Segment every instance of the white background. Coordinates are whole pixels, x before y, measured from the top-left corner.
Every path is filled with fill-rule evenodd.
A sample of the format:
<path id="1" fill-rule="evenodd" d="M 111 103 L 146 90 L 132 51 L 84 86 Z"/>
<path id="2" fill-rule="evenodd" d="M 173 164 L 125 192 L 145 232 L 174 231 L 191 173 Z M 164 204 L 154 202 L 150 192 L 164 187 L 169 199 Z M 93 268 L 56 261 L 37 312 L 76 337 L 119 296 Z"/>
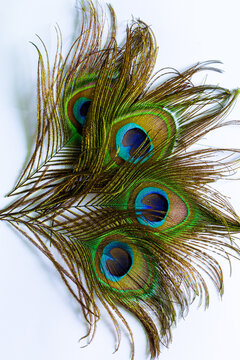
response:
<path id="1" fill-rule="evenodd" d="M 111 326 L 104 320 L 99 323 L 95 339 L 87 348 L 81 349 L 78 340 L 84 333 L 85 329 L 82 318 L 76 306 L 50 263 L 41 257 L 37 251 L 5 224 L 0 224 L 0 358 L 4 360 L 56 360 L 79 360 L 100 359 L 111 360 L 128 359 L 130 350 L 127 337 L 123 334 L 122 343 L 119 351 L 113 355 L 115 341 Z M 52 52 L 54 51 L 54 26 L 56 22 L 61 26 L 66 47 L 70 46 L 71 23 L 75 4 L 74 0 L 45 0 L 39 1 L 21 0 L 9 0 L 0 7 L 0 167 L 0 193 L 1 207 L 8 203 L 4 196 L 11 189 L 21 168 L 26 155 L 27 144 L 21 119 L 23 115 L 30 119 L 26 126 L 30 135 L 34 132 L 35 112 L 35 89 L 37 53 L 28 41 L 38 42 L 35 33 L 42 37 Z M 159 52 L 156 70 L 168 66 L 181 70 L 195 62 L 214 59 L 223 61 L 223 74 L 210 74 L 206 81 L 230 88 L 240 87 L 240 63 L 239 20 L 240 4 L 238 0 L 204 0 L 200 1 L 188 0 L 137 0 L 110 0 L 118 16 L 121 33 L 132 15 L 151 25 L 155 33 L 159 47 Z M 239 359 L 240 309 L 240 263 L 235 261 L 233 265 L 233 274 L 230 279 L 228 267 L 224 265 L 225 281 L 225 294 L 221 302 L 214 293 L 208 311 L 197 310 L 195 305 L 186 319 L 181 321 L 173 332 L 173 341 L 169 349 L 163 349 L 161 360 L 182 360 Z M 147 359 L 145 334 L 133 316 L 127 315 L 127 319 L 134 330 L 136 346 L 136 360 Z M 218 132 L 216 138 L 211 137 L 211 145 L 240 147 L 240 129 L 235 127 L 226 132 Z M 221 187 L 240 214 L 239 194 L 240 181 L 223 183 Z M 240 119 L 240 99 L 228 119 Z"/>

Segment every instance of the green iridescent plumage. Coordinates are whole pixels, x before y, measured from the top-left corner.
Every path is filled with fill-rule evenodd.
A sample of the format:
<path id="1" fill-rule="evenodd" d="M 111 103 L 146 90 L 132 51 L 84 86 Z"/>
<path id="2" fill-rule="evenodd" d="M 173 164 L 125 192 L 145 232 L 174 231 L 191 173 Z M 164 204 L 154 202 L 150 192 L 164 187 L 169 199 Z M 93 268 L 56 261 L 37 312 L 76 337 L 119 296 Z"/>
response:
<path id="1" fill-rule="evenodd" d="M 89 335 L 95 328 L 100 312 L 95 300 L 97 296 L 112 319 L 120 340 L 118 319 L 122 321 L 129 331 L 134 356 L 134 345 L 132 331 L 117 306 L 122 305 L 136 315 L 146 329 L 152 358 L 158 356 L 161 343 L 168 344 L 171 337 L 171 326 L 176 323 L 178 315 L 183 315 L 197 295 L 208 306 L 209 295 L 204 273 L 211 279 L 221 295 L 223 284 L 222 270 L 214 257 L 214 252 L 227 258 L 232 254 L 239 256 L 239 250 L 234 241 L 234 237 L 240 230 L 240 220 L 225 198 L 215 191 L 211 191 L 209 184 L 229 173 L 226 165 L 237 166 L 237 161 L 214 159 L 220 151 L 211 149 L 194 150 L 191 146 L 208 132 L 222 126 L 224 116 L 234 102 L 239 92 L 211 85 L 194 86 L 191 82 L 192 76 L 200 71 L 213 69 L 214 61 L 194 65 L 181 73 L 175 72 L 162 82 L 154 81 L 152 76 L 157 50 L 155 39 L 151 29 L 142 21 L 135 21 L 127 28 L 125 40 L 118 46 L 116 39 L 116 19 L 113 9 L 109 6 L 111 25 L 105 44 L 101 45 L 104 24 L 91 2 L 82 9 L 82 21 L 78 36 L 66 57 L 62 58 L 61 33 L 57 30 L 58 46 L 52 70 L 49 64 L 48 54 L 45 49 L 46 65 L 39 49 L 38 82 L 38 111 L 36 145 L 33 154 L 11 194 L 19 198 L 0 213 L 0 218 L 8 221 L 20 231 L 52 261 L 70 291 L 81 306 L 85 318 L 89 326 Z M 65 266 L 57 261 L 52 249 L 56 249 L 61 256 Z"/>

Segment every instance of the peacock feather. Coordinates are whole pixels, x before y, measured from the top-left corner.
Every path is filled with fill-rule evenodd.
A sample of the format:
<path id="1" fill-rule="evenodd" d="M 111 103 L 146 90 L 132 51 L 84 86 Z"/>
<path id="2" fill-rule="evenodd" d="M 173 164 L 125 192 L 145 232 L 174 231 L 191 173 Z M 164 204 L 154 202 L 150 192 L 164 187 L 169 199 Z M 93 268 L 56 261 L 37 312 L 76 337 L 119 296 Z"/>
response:
<path id="1" fill-rule="evenodd" d="M 56 28 L 57 40 L 57 50 L 52 66 L 45 46 L 42 41 L 43 54 L 35 44 L 38 53 L 37 108 L 37 128 L 35 146 L 31 156 L 9 196 L 14 197 L 14 201 L 0 212 L 0 219 L 7 221 L 51 260 L 68 289 L 79 304 L 89 328 L 87 333 L 90 337 L 94 334 L 100 310 L 96 300 L 98 298 L 112 320 L 120 343 L 120 320 L 126 328 L 131 340 L 132 359 L 134 355 L 133 334 L 119 307 L 124 307 L 137 317 L 146 330 L 151 358 L 156 358 L 160 352 L 160 344 L 167 345 L 171 339 L 171 328 L 180 316 L 184 315 L 192 302 L 196 297 L 207 306 L 209 302 L 208 277 L 219 293 L 223 293 L 223 277 L 221 268 L 216 256 L 221 256 L 229 260 L 230 256 L 239 257 L 239 249 L 235 242 L 236 236 L 240 231 L 240 219 L 224 196 L 211 188 L 210 184 L 226 176 L 238 166 L 238 150 L 229 149 L 195 148 L 195 143 L 209 132 L 228 124 L 224 119 L 239 94 L 239 90 L 230 90 L 214 85 L 194 85 L 191 81 L 193 75 L 206 70 L 217 71 L 217 62 L 210 61 L 193 65 L 182 72 L 153 73 L 157 52 L 155 37 L 150 27 L 140 20 L 134 21 L 127 27 L 124 40 L 119 44 L 116 39 L 116 17 L 112 7 L 108 6 L 111 21 L 105 43 L 102 39 L 105 27 L 103 19 L 92 2 L 83 2 L 80 25 L 77 30 L 78 35 L 66 56 L 62 56 L 62 39 L 60 29 Z M 232 160 L 232 153 L 237 156 Z"/>

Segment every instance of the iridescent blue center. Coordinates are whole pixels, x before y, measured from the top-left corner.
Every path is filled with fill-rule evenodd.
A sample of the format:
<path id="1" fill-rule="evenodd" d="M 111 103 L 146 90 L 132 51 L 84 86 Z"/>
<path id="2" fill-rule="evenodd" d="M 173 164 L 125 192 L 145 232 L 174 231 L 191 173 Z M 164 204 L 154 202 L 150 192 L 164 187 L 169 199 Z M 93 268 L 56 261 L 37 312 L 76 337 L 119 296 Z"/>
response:
<path id="1" fill-rule="evenodd" d="M 115 241 L 108 244 L 103 250 L 100 262 L 100 267 L 101 271 L 107 279 L 111 281 L 116 282 L 120 280 L 128 273 L 132 266 L 133 260 L 133 253 L 131 248 L 125 243 L 119 241 Z"/>
<path id="2" fill-rule="evenodd" d="M 137 124 L 133 123 L 128 123 L 120 128 L 117 132 L 115 142 L 116 148 L 118 152 L 119 157 L 120 157 L 126 161 L 134 162 L 135 163 L 143 159 L 143 161 L 147 160 L 151 155 L 149 154 L 153 148 L 150 137 L 142 127 Z"/>
<path id="3" fill-rule="evenodd" d="M 168 213 L 169 207 L 169 201 L 166 192 L 156 187 L 146 187 L 139 192 L 135 200 L 135 205 L 136 213 L 138 216 L 137 218 L 140 223 L 144 225 L 148 225 L 152 227 L 157 227 L 163 224 L 166 219 Z"/>
<path id="4" fill-rule="evenodd" d="M 91 102 L 92 101 L 84 97 L 80 97 L 82 98 L 77 99 L 73 107 L 73 114 L 76 120 L 83 126 L 85 123 L 87 115 Z"/>

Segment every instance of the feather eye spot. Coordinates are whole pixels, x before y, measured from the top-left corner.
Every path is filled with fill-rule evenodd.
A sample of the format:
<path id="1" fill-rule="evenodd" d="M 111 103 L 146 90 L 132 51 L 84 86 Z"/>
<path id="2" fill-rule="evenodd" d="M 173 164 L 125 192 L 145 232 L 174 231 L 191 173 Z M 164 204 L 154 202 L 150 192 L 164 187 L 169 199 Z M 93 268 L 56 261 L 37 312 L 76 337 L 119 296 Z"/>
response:
<path id="1" fill-rule="evenodd" d="M 82 101 L 79 107 L 78 106 L 79 113 L 82 119 L 84 119 L 84 123 L 91 103 L 91 100 L 85 98 L 81 98 Z M 78 116 L 78 113 L 77 114 Z"/>
<path id="2" fill-rule="evenodd" d="M 148 226 L 160 231 L 174 229 L 180 226 L 179 231 L 182 224 L 192 224 L 195 220 L 197 215 L 193 211 L 190 200 L 181 194 L 161 183 L 153 182 L 145 182 L 138 185 L 131 193 L 128 200 L 128 208 L 131 212 L 135 210 L 135 217 L 134 221 L 146 226 Z"/>
<path id="3" fill-rule="evenodd" d="M 105 277 L 109 280 L 114 282 L 118 281 L 124 277 L 130 270 L 132 266 L 133 262 L 133 253 L 131 248 L 126 243 L 120 242 L 111 242 L 103 249 L 100 264 L 101 271 Z"/>
<path id="4" fill-rule="evenodd" d="M 150 157 L 145 158 L 150 152 L 153 148 L 150 137 L 142 127 L 134 123 L 129 123 L 120 128 L 116 135 L 116 149 L 118 149 L 118 154 L 123 160 L 133 162 L 137 162 L 144 158 L 144 161 Z"/>
<path id="5" fill-rule="evenodd" d="M 132 239 L 124 235 L 115 233 L 100 239 L 100 242 L 96 249 L 94 257 L 94 266 L 98 280 L 111 291 L 117 291 L 120 296 L 127 296 L 128 292 L 143 292 L 153 283 L 153 274 L 150 269 L 150 267 L 145 257 L 145 253 L 141 250 Z"/>
<path id="6" fill-rule="evenodd" d="M 132 259 L 130 255 L 125 249 L 121 249 L 120 247 L 117 247 L 110 250 L 110 254 L 112 258 L 113 259 L 108 259 L 106 262 L 106 267 L 108 271 L 112 276 L 121 277 L 128 273 L 128 272 L 131 267 L 132 263 Z"/>
<path id="7" fill-rule="evenodd" d="M 146 187 L 139 192 L 136 198 L 135 202 L 135 206 L 136 212 L 138 216 L 137 218 L 140 223 L 145 225 L 149 225 L 152 227 L 157 227 L 163 224 L 167 216 L 169 208 L 169 201 L 166 192 L 158 188 L 150 187 Z"/>
<path id="8" fill-rule="evenodd" d="M 176 126 L 175 121 L 171 114 L 168 111 L 158 108 L 151 109 L 143 108 L 124 115 L 124 116 L 114 119 L 113 125 L 111 132 L 109 146 L 109 152 L 112 159 L 119 165 L 121 165 L 127 161 L 135 164 L 140 162 L 142 163 L 150 159 L 158 159 L 169 153 L 174 145 L 176 136 Z"/>
<path id="9" fill-rule="evenodd" d="M 78 132 L 78 133 L 82 135 L 82 130 L 85 125 L 89 110 L 93 98 L 94 92 L 94 84 L 90 83 L 87 87 L 77 91 L 76 93 L 72 94 L 64 104 L 65 110 L 65 114 L 67 118 L 74 127 Z"/>
<path id="10" fill-rule="evenodd" d="M 76 121 L 83 127 L 85 123 L 87 115 L 91 102 L 92 101 L 84 97 L 80 97 L 82 98 L 77 99 L 73 106 L 73 115 Z"/>

